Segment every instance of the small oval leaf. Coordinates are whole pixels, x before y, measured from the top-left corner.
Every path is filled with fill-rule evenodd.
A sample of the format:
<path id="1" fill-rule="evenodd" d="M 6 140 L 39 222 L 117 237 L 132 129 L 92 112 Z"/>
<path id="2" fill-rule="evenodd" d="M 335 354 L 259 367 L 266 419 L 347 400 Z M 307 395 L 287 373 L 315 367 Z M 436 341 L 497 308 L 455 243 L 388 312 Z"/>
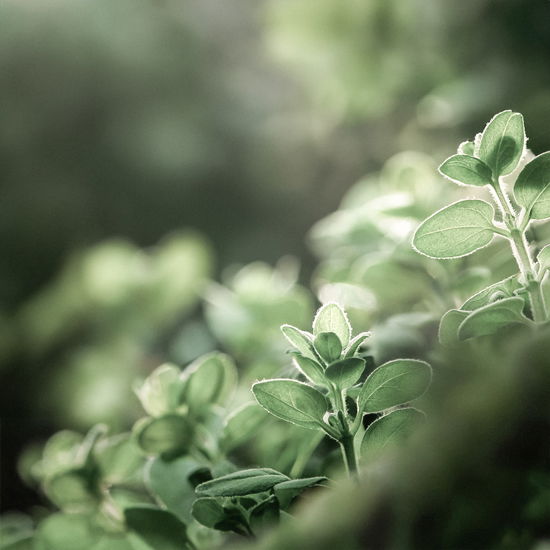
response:
<path id="1" fill-rule="evenodd" d="M 412 432 L 418 424 L 424 420 L 424 414 L 416 409 L 412 408 L 399 409 L 381 417 L 370 424 L 366 431 L 361 444 L 361 459 L 367 462 L 374 460 L 382 453 L 387 451 L 403 442 Z"/>
<path id="2" fill-rule="evenodd" d="M 313 337 L 308 332 L 302 331 L 291 325 L 286 324 L 281 326 L 281 330 L 286 339 L 304 356 L 314 360 L 316 359 L 313 344 Z"/>
<path id="3" fill-rule="evenodd" d="M 138 444 L 143 451 L 149 455 L 157 455 L 174 456 L 185 453 L 192 439 L 192 431 L 186 417 L 175 415 L 166 415 L 159 418 L 146 418 L 141 420 L 136 423 L 133 429 Z"/>
<path id="4" fill-rule="evenodd" d="M 145 411 L 152 416 L 160 416 L 175 411 L 179 405 L 180 397 L 183 387 L 183 383 L 180 378 L 181 370 L 174 365 L 168 364 L 163 364 L 154 370 L 145 380 L 141 386 L 135 389 L 135 391 Z"/>
<path id="5" fill-rule="evenodd" d="M 524 208 L 531 219 L 545 219 L 550 217 L 550 151 L 539 155 L 529 162 L 525 166 L 517 178 L 514 188 L 514 195 L 518 204 Z"/>
<path id="6" fill-rule="evenodd" d="M 461 324 L 458 331 L 458 336 L 461 341 L 469 338 L 493 334 L 503 327 L 517 323 L 527 323 L 528 319 L 522 313 L 525 303 L 521 297 L 512 297 L 496 301 L 480 308 L 469 314 Z"/>
<path id="7" fill-rule="evenodd" d="M 354 337 L 350 342 L 345 352 L 345 358 L 352 357 L 356 354 L 362 345 L 364 344 L 365 340 L 371 336 L 371 332 L 362 332 Z"/>
<path id="8" fill-rule="evenodd" d="M 327 403 L 325 397 L 318 391 L 304 383 L 287 379 L 278 379 L 258 382 L 252 386 L 252 390 L 259 404 L 276 417 L 299 426 L 311 429 L 318 429 L 327 410 Z"/>
<path id="9" fill-rule="evenodd" d="M 332 332 L 321 332 L 315 337 L 314 346 L 319 354 L 326 362 L 330 363 L 339 359 L 342 351 L 342 345 L 337 335 Z"/>
<path id="10" fill-rule="evenodd" d="M 328 366 L 325 372 L 327 378 L 340 389 L 346 389 L 354 385 L 360 378 L 364 371 L 366 363 L 364 359 L 354 357 L 353 357 L 337 361 Z"/>
<path id="11" fill-rule="evenodd" d="M 463 154 L 450 156 L 439 168 L 439 172 L 445 177 L 458 184 L 463 185 L 480 186 L 491 185 L 492 181 L 492 171 L 485 163 L 476 157 Z"/>
<path id="12" fill-rule="evenodd" d="M 503 280 L 493 284 L 483 289 L 472 296 L 459 308 L 464 311 L 472 311 L 491 303 L 493 296 L 498 293 L 502 293 L 507 297 L 512 297 L 515 291 L 521 288 L 517 275 L 513 275 Z"/>
<path id="13" fill-rule="evenodd" d="M 322 366 L 318 362 L 296 353 L 293 356 L 293 362 L 298 371 L 299 371 L 314 384 L 322 387 L 327 385 L 327 381 Z"/>
<path id="14" fill-rule="evenodd" d="M 51 478 L 47 479 L 43 486 L 43 490 L 51 501 L 62 510 L 72 512 L 82 512 L 91 511 L 98 503 L 101 498 L 94 487 L 94 480 L 84 468 L 70 470 L 57 474 Z"/>
<path id="15" fill-rule="evenodd" d="M 493 237 L 492 222 L 494 214 L 494 209 L 490 204 L 484 201 L 475 199 L 459 201 L 440 210 L 425 220 L 417 229 L 413 238 L 413 247 L 419 252 L 429 257 L 440 259 L 449 259 L 468 255 L 489 244 Z"/>
<path id="16" fill-rule="evenodd" d="M 475 154 L 475 145 L 474 141 L 465 141 L 461 143 L 460 144 L 457 150 L 457 153 L 461 155 L 467 155 L 474 156 Z"/>
<path id="17" fill-rule="evenodd" d="M 409 402 L 421 396 L 427 389 L 431 381 L 432 370 L 429 364 L 421 360 L 409 359 L 396 359 L 380 366 L 371 373 L 362 387 L 358 399 L 358 407 L 361 412 L 372 413 L 379 412 L 389 408 Z"/>
<path id="18" fill-rule="evenodd" d="M 181 402 L 186 404 L 193 414 L 200 414 L 210 405 L 222 402 L 226 399 L 234 388 L 237 376 L 236 368 L 231 358 L 221 353 L 213 352 L 199 358 L 182 373 L 185 384 L 181 398 Z"/>
<path id="19" fill-rule="evenodd" d="M 439 326 L 438 333 L 438 337 L 439 341 L 443 346 L 450 347 L 455 345 L 459 342 L 458 337 L 458 329 L 463 320 L 469 315 L 469 312 L 455 309 L 451 309 L 442 316 Z"/>
<path id="20" fill-rule="evenodd" d="M 503 176 L 511 173 L 517 166 L 525 150 L 525 134 L 523 118 L 521 114 L 508 110 L 495 115 L 485 128 L 482 134 L 478 154 L 479 158 L 483 161 L 492 169 L 495 176 Z"/>
<path id="21" fill-rule="evenodd" d="M 313 321 L 313 334 L 316 336 L 323 332 L 332 332 L 336 334 L 344 348 L 348 345 L 351 335 L 351 326 L 343 309 L 337 303 L 328 303 L 320 308 L 317 312 Z"/>
<path id="22" fill-rule="evenodd" d="M 201 524 L 212 529 L 215 529 L 217 525 L 222 523 L 225 519 L 226 515 L 223 506 L 215 498 L 207 497 L 203 497 L 195 500 L 192 507 L 192 516 Z"/>

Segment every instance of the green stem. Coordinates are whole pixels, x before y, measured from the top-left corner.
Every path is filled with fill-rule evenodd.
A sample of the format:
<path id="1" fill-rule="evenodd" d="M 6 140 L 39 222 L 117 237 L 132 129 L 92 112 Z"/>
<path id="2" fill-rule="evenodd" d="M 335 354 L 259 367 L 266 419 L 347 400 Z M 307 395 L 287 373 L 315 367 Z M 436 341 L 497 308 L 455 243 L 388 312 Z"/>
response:
<path id="1" fill-rule="evenodd" d="M 512 246 L 517 263 L 526 285 L 531 305 L 533 320 L 537 323 L 541 323 L 547 320 L 547 312 L 540 282 L 536 278 L 536 273 L 533 261 L 529 252 L 528 245 L 526 241 L 525 234 L 514 228 L 511 231 Z"/>
<path id="2" fill-rule="evenodd" d="M 354 445 L 354 437 L 350 434 L 346 434 L 340 441 L 342 452 L 348 475 L 351 477 L 355 477 L 358 473 L 357 459 L 356 457 Z"/>
<path id="3" fill-rule="evenodd" d="M 501 188 L 500 181 L 494 181 L 493 188 L 497 198 L 497 202 L 503 214 L 505 222 L 510 231 L 510 236 L 513 254 L 527 289 L 529 297 L 533 319 L 537 323 L 541 323 L 547 321 L 547 313 L 543 295 L 540 283 L 537 279 L 537 275 L 525 235 L 526 223 L 520 221 L 514 212 L 507 197 Z"/>
<path id="4" fill-rule="evenodd" d="M 341 411 L 343 412 L 345 418 L 347 412 L 346 409 L 344 399 L 342 393 L 342 391 L 338 388 L 334 386 L 332 388 L 332 393 L 334 402 L 334 406 L 336 411 Z"/>

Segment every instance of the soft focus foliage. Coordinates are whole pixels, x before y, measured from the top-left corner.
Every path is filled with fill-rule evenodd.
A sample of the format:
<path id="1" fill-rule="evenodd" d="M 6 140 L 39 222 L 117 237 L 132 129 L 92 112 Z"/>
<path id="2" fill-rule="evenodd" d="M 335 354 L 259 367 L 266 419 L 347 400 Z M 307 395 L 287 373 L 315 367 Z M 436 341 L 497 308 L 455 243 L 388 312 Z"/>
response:
<path id="1" fill-rule="evenodd" d="M 548 468 L 548 321 L 537 316 L 536 298 L 550 304 L 548 195 L 550 7 L 543 1 L 368 0 L 238 0 L 232 4 L 210 0 L 4 1 L 0 3 L 0 155 L 3 193 L 0 220 L 0 372 L 2 376 L 2 506 L 0 548 L 7 550 L 160 550 L 215 547 L 333 549 L 544 549 L 549 539 L 550 487 Z M 343 480 L 356 458 L 364 485 Z"/>

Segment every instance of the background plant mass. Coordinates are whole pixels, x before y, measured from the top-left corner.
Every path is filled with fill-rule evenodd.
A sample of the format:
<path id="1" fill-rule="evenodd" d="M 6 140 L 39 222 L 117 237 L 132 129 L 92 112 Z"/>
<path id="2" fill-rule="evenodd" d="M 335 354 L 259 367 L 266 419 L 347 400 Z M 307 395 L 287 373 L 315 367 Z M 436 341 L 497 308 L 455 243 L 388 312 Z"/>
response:
<path id="1" fill-rule="evenodd" d="M 3 377 L 0 548 L 7 550 L 170 550 L 218 548 L 544 550 L 550 547 L 550 368 L 549 364 L 550 166 L 546 59 L 550 53 L 548 3 L 419 1 L 240 0 L 231 5 L 208 0 L 55 2 L 6 0 L 0 4 L 0 154 L 4 171 L 0 280 L 0 373 Z"/>

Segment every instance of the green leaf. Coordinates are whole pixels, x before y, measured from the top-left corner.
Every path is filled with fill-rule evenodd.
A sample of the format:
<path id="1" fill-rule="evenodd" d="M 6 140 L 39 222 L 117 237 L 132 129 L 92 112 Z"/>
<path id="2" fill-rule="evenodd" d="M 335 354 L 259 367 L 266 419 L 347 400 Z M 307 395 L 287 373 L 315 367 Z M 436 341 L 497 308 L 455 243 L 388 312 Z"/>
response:
<path id="1" fill-rule="evenodd" d="M 296 353 L 297 354 L 293 354 L 293 359 L 295 367 L 307 378 L 314 384 L 320 386 L 326 386 L 327 382 L 323 368 L 318 362 Z"/>
<path id="2" fill-rule="evenodd" d="M 454 346 L 459 342 L 458 337 L 458 329 L 463 320 L 469 315 L 469 312 L 455 309 L 451 309 L 444 314 L 441 319 L 438 332 L 438 337 L 439 341 L 443 346 L 450 347 Z"/>
<path id="3" fill-rule="evenodd" d="M 371 336 L 371 332 L 362 332 L 354 337 L 350 342 L 348 346 L 345 351 L 345 358 L 352 357 L 356 354 L 367 338 Z"/>
<path id="4" fill-rule="evenodd" d="M 314 347 L 322 358 L 329 363 L 339 359 L 342 351 L 342 345 L 337 335 L 332 332 L 322 332 L 317 334 L 314 341 Z"/>
<path id="5" fill-rule="evenodd" d="M 169 364 L 164 364 L 155 369 L 146 379 L 141 386 L 135 389 L 135 391 L 145 411 L 152 416 L 160 416 L 175 411 L 179 405 L 180 397 L 183 387 L 183 382 L 180 378 L 181 370 L 176 366 Z"/>
<path id="6" fill-rule="evenodd" d="M 234 389 L 237 377 L 236 367 L 231 359 L 225 354 L 213 352 L 199 358 L 183 372 L 186 381 L 182 396 L 182 402 L 186 404 L 191 412 L 195 414 L 203 413 L 210 405 L 223 402 Z"/>
<path id="7" fill-rule="evenodd" d="M 3 550 L 33 550 L 34 521 L 28 516 L 24 514 L 16 512 L 3 512 L 0 516 L 0 548 Z"/>
<path id="8" fill-rule="evenodd" d="M 204 497 L 196 500 L 193 505 L 192 515 L 198 522 L 207 527 L 223 531 L 233 531 L 242 535 L 248 535 L 249 531 L 247 522 L 241 511 L 236 507 L 226 506 L 222 506 L 216 498 Z"/>
<path id="9" fill-rule="evenodd" d="M 48 497 L 53 503 L 64 511 L 77 512 L 84 512 L 93 509 L 97 504 L 99 500 L 99 496 L 95 487 L 94 478 L 89 472 L 82 468 L 79 468 L 56 474 L 45 482 L 43 488 Z"/>
<path id="10" fill-rule="evenodd" d="M 413 247 L 419 252 L 429 257 L 441 259 L 449 259 L 468 255 L 489 244 L 493 237 L 492 221 L 494 214 L 494 208 L 486 201 L 476 200 L 462 200 L 443 208 L 425 220 L 417 229 L 413 238 Z"/>
<path id="11" fill-rule="evenodd" d="M 371 373 L 365 382 L 358 397 L 358 409 L 363 412 L 370 413 L 379 412 L 392 407 L 409 402 L 421 396 L 427 389 L 431 381 L 432 370 L 429 364 L 421 360 L 409 359 L 396 359 L 380 366 Z"/>
<path id="12" fill-rule="evenodd" d="M 459 146 L 457 152 L 461 155 L 465 155 L 474 156 L 475 154 L 475 145 L 474 141 L 463 141 Z"/>
<path id="13" fill-rule="evenodd" d="M 543 273 L 542 272 L 550 269 L 550 245 L 547 245 L 541 249 L 537 256 L 537 260 L 539 267 L 539 272 Z"/>
<path id="14" fill-rule="evenodd" d="M 101 532 L 91 522 L 88 516 L 76 514 L 68 514 L 56 513 L 48 517 L 40 522 L 35 537 L 36 550 L 89 550 L 92 546 L 100 540 Z"/>
<path id="15" fill-rule="evenodd" d="M 255 436 L 268 417 L 264 409 L 255 403 L 250 402 L 244 405 L 234 411 L 227 417 L 223 433 L 223 440 L 222 445 L 226 451 L 234 449 Z"/>
<path id="16" fill-rule="evenodd" d="M 189 521 L 192 504 L 196 498 L 194 486 L 190 483 L 189 479 L 192 474 L 205 466 L 190 456 L 184 456 L 173 460 L 168 460 L 158 457 L 151 461 L 145 471 L 144 477 L 145 485 L 156 500 L 174 514 L 184 521 Z"/>
<path id="17" fill-rule="evenodd" d="M 323 332 L 332 332 L 336 334 L 344 348 L 348 345 L 351 335 L 351 326 L 343 309 L 335 303 L 328 303 L 320 308 L 317 312 L 313 321 L 313 334 L 316 336 Z"/>
<path id="18" fill-rule="evenodd" d="M 269 498 L 259 503 L 251 509 L 249 518 L 250 526 L 254 534 L 258 534 L 277 523 L 279 519 L 280 513 L 278 500 L 274 496 L 270 496 Z"/>
<path id="19" fill-rule="evenodd" d="M 157 418 L 146 418 L 141 420 L 136 423 L 133 429 L 138 444 L 145 453 L 149 455 L 159 455 L 173 456 L 186 452 L 192 440 L 192 431 L 188 421 L 185 417 L 173 414 Z"/>
<path id="20" fill-rule="evenodd" d="M 424 418 L 424 414 L 413 408 L 399 409 L 381 417 L 370 424 L 365 433 L 362 441 L 360 454 L 362 460 L 369 462 L 377 458 L 382 453 L 392 449 L 397 445 L 402 444 L 415 428 Z"/>
<path id="21" fill-rule="evenodd" d="M 291 325 L 281 325 L 281 330 L 286 339 L 304 356 L 314 360 L 316 359 L 312 340 L 314 336 L 304 331 L 302 331 Z"/>
<path id="22" fill-rule="evenodd" d="M 512 297 L 496 301 L 480 308 L 469 314 L 461 324 L 458 331 L 458 336 L 461 341 L 469 338 L 493 334 L 503 327 L 516 323 L 528 323 L 527 319 L 522 313 L 525 304 L 523 299 L 519 297 Z"/>
<path id="23" fill-rule="evenodd" d="M 311 429 L 318 429 L 327 410 L 327 403 L 325 397 L 318 391 L 304 383 L 287 379 L 259 381 L 252 386 L 252 390 L 259 404 L 276 417 L 303 427 Z"/>
<path id="24" fill-rule="evenodd" d="M 196 487 L 195 491 L 198 496 L 213 497 L 229 497 L 260 493 L 268 490 L 283 481 L 287 481 L 289 478 L 283 474 L 269 468 L 258 468 L 238 471 L 206 482 L 201 484 Z"/>
<path id="25" fill-rule="evenodd" d="M 278 500 L 281 508 L 285 509 L 289 506 L 293 499 L 305 490 L 324 483 L 329 480 L 321 475 L 316 477 L 294 479 L 282 482 L 274 486 L 274 493 Z"/>
<path id="26" fill-rule="evenodd" d="M 39 476 L 45 478 L 49 477 L 65 470 L 82 464 L 79 451 L 83 441 L 83 436 L 75 432 L 65 430 L 58 432 L 48 439 L 42 453 L 42 458 L 38 466 Z"/>
<path id="27" fill-rule="evenodd" d="M 98 542 L 88 550 L 149 550 L 150 547 L 139 541 L 133 535 L 126 533 L 121 534 L 104 534 Z"/>
<path id="28" fill-rule="evenodd" d="M 449 157 L 439 168 L 439 172 L 444 176 L 454 182 L 462 185 L 483 186 L 492 184 L 492 171 L 483 161 L 473 156 L 460 154 Z"/>
<path id="29" fill-rule="evenodd" d="M 186 525 L 170 512 L 149 506 L 140 506 L 132 507 L 124 509 L 124 514 L 127 527 L 154 550 L 182 550 L 185 546 L 188 540 L 186 529 Z"/>
<path id="30" fill-rule="evenodd" d="M 531 219 L 545 219 L 550 217 L 550 152 L 545 152 L 527 163 L 517 178 L 514 188 L 514 195 L 518 204 L 524 208 Z"/>
<path id="31" fill-rule="evenodd" d="M 518 280 L 517 275 L 514 275 L 491 285 L 483 289 L 472 296 L 459 308 L 464 311 L 472 311 L 491 303 L 494 301 L 496 296 L 502 295 L 505 297 L 512 297 L 515 291 L 521 288 L 521 285 Z"/>
<path id="32" fill-rule="evenodd" d="M 328 366 L 325 372 L 327 378 L 340 389 L 346 389 L 354 385 L 360 378 L 364 371 L 366 363 L 364 359 L 354 357 L 353 357 L 337 361 Z"/>
<path id="33" fill-rule="evenodd" d="M 516 168 L 525 150 L 525 134 L 523 118 L 521 114 L 508 110 L 495 115 L 485 128 L 481 137 L 478 154 L 479 158 L 487 164 L 493 171 L 495 177 L 502 176 L 509 174 Z"/>
<path id="34" fill-rule="evenodd" d="M 192 515 L 198 522 L 207 527 L 216 529 L 218 524 L 221 524 L 225 519 L 226 515 L 223 507 L 216 498 L 206 497 L 195 499 L 192 509 Z"/>
<path id="35" fill-rule="evenodd" d="M 112 437 L 101 440 L 96 447 L 94 451 L 95 460 L 100 470 L 102 481 L 109 484 L 130 483 L 141 480 L 142 469 L 145 463 L 145 459 L 135 441 L 130 434 L 125 433 Z"/>

